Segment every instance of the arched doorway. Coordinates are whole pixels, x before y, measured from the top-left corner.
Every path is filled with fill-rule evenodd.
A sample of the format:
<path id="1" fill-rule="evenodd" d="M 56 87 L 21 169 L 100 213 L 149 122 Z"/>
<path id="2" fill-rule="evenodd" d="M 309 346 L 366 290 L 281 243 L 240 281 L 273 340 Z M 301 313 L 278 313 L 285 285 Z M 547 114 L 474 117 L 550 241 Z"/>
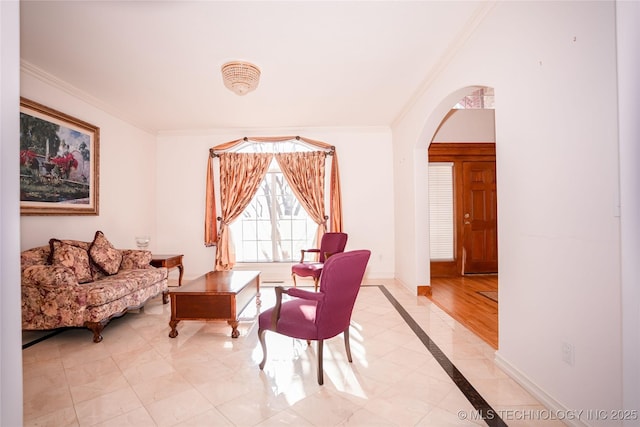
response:
<path id="1" fill-rule="evenodd" d="M 498 279 L 496 158 L 495 153 L 495 118 L 493 107 L 493 88 L 474 87 L 469 89 L 443 119 L 433 137 L 429 149 L 429 192 L 431 299 L 444 310 L 495 348 L 498 344 L 498 303 L 497 299 Z"/>

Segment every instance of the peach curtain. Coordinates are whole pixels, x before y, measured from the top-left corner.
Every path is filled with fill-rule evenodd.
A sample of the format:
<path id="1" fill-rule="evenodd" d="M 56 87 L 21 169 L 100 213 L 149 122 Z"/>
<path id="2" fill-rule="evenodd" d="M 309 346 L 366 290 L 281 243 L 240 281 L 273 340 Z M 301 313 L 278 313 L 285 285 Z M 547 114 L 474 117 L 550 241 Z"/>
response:
<path id="1" fill-rule="evenodd" d="M 306 152 L 276 153 L 275 157 L 283 173 L 296 197 L 314 222 L 318 223 L 318 229 L 316 233 L 316 241 L 319 242 L 322 235 L 327 231 L 327 227 L 325 215 L 324 192 L 325 168 L 325 153 L 321 151 L 315 151 L 311 152 Z"/>
<path id="2" fill-rule="evenodd" d="M 271 153 L 220 153 L 220 177 L 221 213 L 219 239 L 216 254 L 215 270 L 231 270 L 235 264 L 235 252 L 233 243 L 230 238 L 228 226 L 242 213 L 257 192 L 260 183 L 265 176 L 273 156 Z"/>
<path id="3" fill-rule="evenodd" d="M 310 145 L 327 150 L 328 149 L 333 151 L 333 156 L 331 172 L 330 189 L 330 226 L 329 230 L 335 232 L 343 232 L 342 211 L 341 195 L 338 162 L 338 155 L 335 147 L 323 142 L 301 137 L 296 137 Z"/>
<path id="4" fill-rule="evenodd" d="M 332 164 L 330 187 L 330 208 L 331 216 L 330 214 L 331 225 L 330 230 L 334 232 L 343 232 L 342 213 L 341 192 L 339 176 L 338 157 L 336 152 L 334 152 Z"/>
<path id="5" fill-rule="evenodd" d="M 216 245 L 217 241 L 217 226 L 216 222 L 217 210 L 214 185 L 213 162 L 212 149 L 208 158 L 207 167 L 206 187 L 205 204 L 204 242 L 206 247 L 210 247 Z"/>

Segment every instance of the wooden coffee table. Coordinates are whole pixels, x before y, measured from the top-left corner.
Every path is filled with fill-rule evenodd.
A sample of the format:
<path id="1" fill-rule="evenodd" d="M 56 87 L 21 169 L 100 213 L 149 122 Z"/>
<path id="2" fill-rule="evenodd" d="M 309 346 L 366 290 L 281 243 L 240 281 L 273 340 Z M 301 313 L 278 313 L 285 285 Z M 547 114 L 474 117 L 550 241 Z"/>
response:
<path id="1" fill-rule="evenodd" d="M 255 296 L 257 306 L 260 306 L 260 271 L 211 271 L 177 288 L 172 289 L 168 292 L 171 300 L 171 319 L 169 323 L 171 330 L 168 337 L 174 338 L 178 335 L 177 324 L 182 320 L 226 320 L 232 328 L 231 338 L 236 338 L 240 335 L 237 329 L 239 322 L 239 316 Z"/>

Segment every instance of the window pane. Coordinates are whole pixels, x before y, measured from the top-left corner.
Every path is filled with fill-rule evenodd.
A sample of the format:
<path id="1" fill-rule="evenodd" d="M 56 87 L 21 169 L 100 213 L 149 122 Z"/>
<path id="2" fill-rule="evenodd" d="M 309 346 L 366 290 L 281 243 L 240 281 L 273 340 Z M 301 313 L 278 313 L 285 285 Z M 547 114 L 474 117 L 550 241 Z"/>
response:
<path id="1" fill-rule="evenodd" d="M 313 239 L 318 226 L 314 225 L 313 227 L 309 227 L 309 222 L 305 219 L 298 219 L 291 222 L 292 227 L 291 230 L 292 240 L 301 241 L 309 241 Z"/>
<path id="2" fill-rule="evenodd" d="M 260 220 L 256 221 L 257 231 L 257 239 L 262 241 L 267 240 L 271 241 L 271 221 L 264 220 Z"/>
<path id="3" fill-rule="evenodd" d="M 287 240 L 291 241 L 292 237 L 292 220 L 289 218 L 281 218 L 279 222 L 280 228 L 280 237 L 283 242 Z"/>
<path id="4" fill-rule="evenodd" d="M 255 259 L 257 251 L 257 246 L 255 241 L 245 241 L 243 245 L 239 247 L 236 247 L 236 251 L 240 250 L 241 252 L 236 252 L 236 259 Z"/>
<path id="5" fill-rule="evenodd" d="M 248 219 L 240 222 L 242 234 L 241 236 L 236 236 L 241 238 L 241 240 L 245 240 L 255 239 L 257 235 L 256 222 L 247 220 L 250 218 L 246 218 Z"/>
<path id="6" fill-rule="evenodd" d="M 429 172 L 428 176 L 429 182 L 430 243 L 430 256 L 431 260 L 454 260 L 453 211 L 453 163 L 429 163 Z"/>

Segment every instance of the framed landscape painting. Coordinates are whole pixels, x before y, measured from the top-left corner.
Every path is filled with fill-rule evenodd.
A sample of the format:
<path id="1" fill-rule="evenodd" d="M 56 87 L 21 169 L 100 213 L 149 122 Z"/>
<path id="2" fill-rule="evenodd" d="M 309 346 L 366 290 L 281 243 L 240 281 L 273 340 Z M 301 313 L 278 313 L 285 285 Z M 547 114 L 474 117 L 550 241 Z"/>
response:
<path id="1" fill-rule="evenodd" d="M 21 98 L 20 107 L 20 201 L 21 215 L 98 215 L 99 178 L 99 128 L 95 126 L 25 98 Z"/>

